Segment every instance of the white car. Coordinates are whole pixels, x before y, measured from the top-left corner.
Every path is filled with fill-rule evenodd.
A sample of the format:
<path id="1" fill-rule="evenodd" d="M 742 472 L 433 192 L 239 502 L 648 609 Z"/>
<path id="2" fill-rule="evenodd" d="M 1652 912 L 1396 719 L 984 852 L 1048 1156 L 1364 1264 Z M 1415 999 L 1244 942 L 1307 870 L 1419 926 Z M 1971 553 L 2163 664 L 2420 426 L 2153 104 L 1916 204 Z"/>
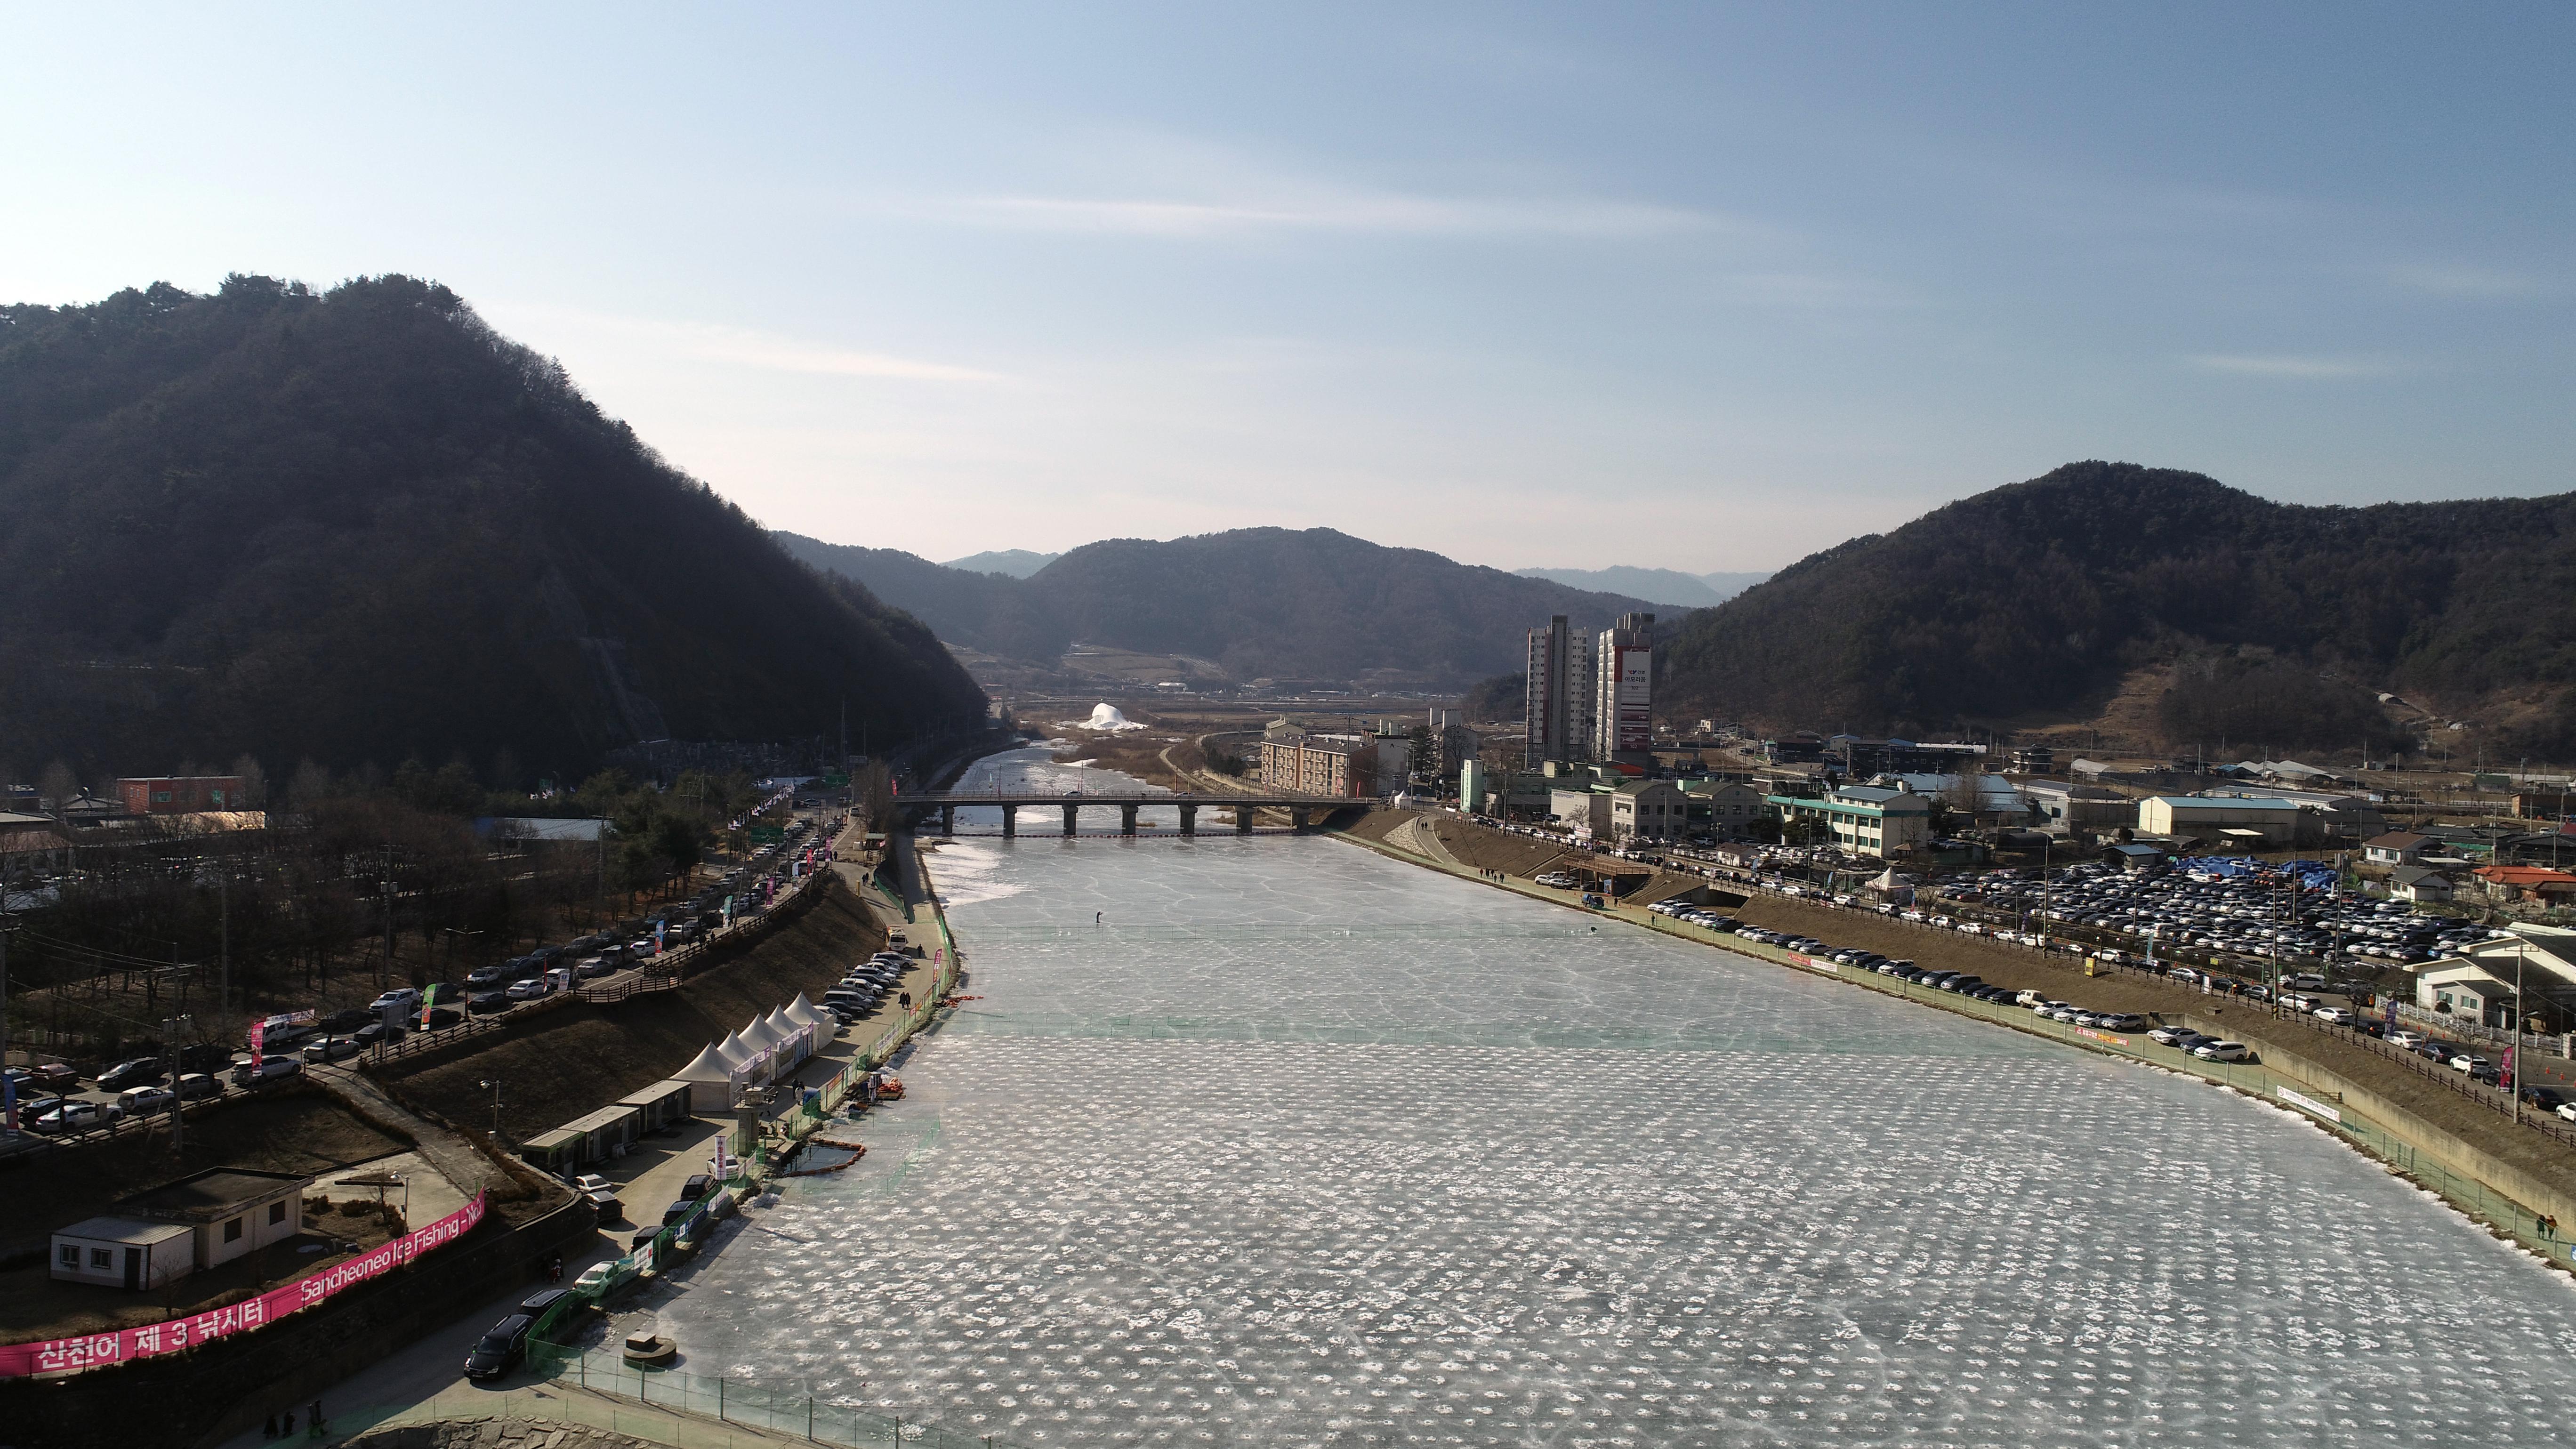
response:
<path id="1" fill-rule="evenodd" d="M 2346 1026 L 2352 1025 L 2356 1019 L 2355 1013 L 2348 1008 L 2332 1006 L 2321 1006 L 2312 1011 L 2314 1016 L 2331 1024 Z"/>
<path id="2" fill-rule="evenodd" d="M 38 1130 L 46 1132 L 84 1131 L 113 1124 L 124 1116 L 124 1110 L 117 1105 L 83 1101 L 67 1102 L 37 1122 Z"/>
<path id="3" fill-rule="evenodd" d="M 2402 1049 L 2411 1050 L 2422 1045 L 2427 1039 L 2422 1033 L 2410 1030 L 2397 1030 L 2389 1033 L 2386 1038 L 2389 1044 Z"/>
<path id="4" fill-rule="evenodd" d="M 2222 1062 L 2239 1062 L 2247 1060 L 2253 1053 L 2243 1043 L 2232 1041 L 2218 1041 L 2205 1044 L 2193 1050 L 2193 1056 L 2201 1059 Z"/>
<path id="5" fill-rule="evenodd" d="M 2571 1122 L 2576 1122 L 2576 1101 L 2570 1101 L 2561 1104 L 2556 1110 L 2556 1115 Z"/>
<path id="6" fill-rule="evenodd" d="M 418 1007 L 420 1000 L 420 991 L 406 987 L 388 990 L 372 1001 L 367 1009 L 380 1015 L 389 1008 L 398 1008 L 406 1010 Z"/>
<path id="7" fill-rule="evenodd" d="M 147 1086 L 129 1089 L 119 1094 L 117 1106 L 125 1115 L 136 1116 L 149 1115 L 167 1110 L 177 1102 L 175 1091 L 165 1087 Z"/>
<path id="8" fill-rule="evenodd" d="M 357 1055 L 363 1050 L 362 1044 L 349 1037 L 331 1037 L 307 1045 L 302 1052 L 303 1060 L 308 1063 L 322 1064 Z"/>
<path id="9" fill-rule="evenodd" d="M 505 998 L 515 1001 L 539 1000 L 555 991 L 554 983 L 546 976 L 538 976 L 513 983 L 505 989 Z"/>
<path id="10" fill-rule="evenodd" d="M 616 1192 L 616 1185 L 600 1175 L 594 1174 L 582 1174 L 576 1177 L 573 1184 L 576 1190 L 586 1194 L 598 1191 Z"/>
<path id="11" fill-rule="evenodd" d="M 579 1275 L 572 1286 L 577 1291 L 595 1291 L 604 1286 L 616 1273 L 616 1263 L 612 1261 L 603 1261 L 592 1265 Z"/>

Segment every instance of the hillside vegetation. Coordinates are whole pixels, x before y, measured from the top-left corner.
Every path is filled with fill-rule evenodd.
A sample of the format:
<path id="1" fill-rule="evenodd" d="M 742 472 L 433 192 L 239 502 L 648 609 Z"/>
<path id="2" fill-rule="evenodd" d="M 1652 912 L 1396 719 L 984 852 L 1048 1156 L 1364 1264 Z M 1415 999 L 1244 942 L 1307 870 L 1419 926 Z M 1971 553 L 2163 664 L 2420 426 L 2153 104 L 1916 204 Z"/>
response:
<path id="1" fill-rule="evenodd" d="M 2391 690 L 2477 720 L 2495 746 L 2565 759 L 2576 750 L 2576 496 L 2348 507 L 2280 505 L 2190 473 L 2088 461 L 1954 503 L 1886 535 L 1861 537 L 1805 559 L 1722 606 L 1690 616 L 1671 645 L 1664 695 L 1674 709 L 1743 718 L 1766 726 L 1908 732 L 2086 716 L 2131 668 L 2169 664 L 2173 677 L 2158 714 L 2169 744 L 2415 749 L 2421 742 L 2379 708 L 2372 691 Z"/>
<path id="2" fill-rule="evenodd" d="M 853 585 L 802 568 L 733 506 L 674 469 L 580 394 L 556 365 L 495 335 L 448 289 L 399 276 L 356 281 L 322 294 L 262 277 L 234 277 L 211 297 L 160 285 L 83 307 L 0 307 L 0 674 L 0 748 L 22 774 L 62 757 L 87 778 L 255 754 L 281 770 L 302 757 L 335 767 L 510 752 L 534 773 L 577 776 L 610 748 L 643 738 L 780 739 L 834 732 L 846 699 L 854 739 L 864 722 L 882 742 L 938 721 L 981 714 L 982 696 L 922 626 Z"/>
<path id="3" fill-rule="evenodd" d="M 1524 665 L 1525 631 L 1562 612 L 1579 628 L 1598 630 L 1623 611 L 1655 609 L 1651 603 L 1458 563 L 1428 551 L 1384 547 L 1329 529 L 1256 528 L 1171 540 L 1113 539 L 1074 549 L 1023 580 L 946 568 L 905 553 L 827 544 L 790 534 L 779 537 L 798 557 L 861 582 L 880 597 L 919 616 L 944 639 L 1008 658 L 1051 661 L 1076 641 L 1213 660 L 1235 678 L 1284 677 L 1351 680 L 1375 673 L 1457 685 Z"/>

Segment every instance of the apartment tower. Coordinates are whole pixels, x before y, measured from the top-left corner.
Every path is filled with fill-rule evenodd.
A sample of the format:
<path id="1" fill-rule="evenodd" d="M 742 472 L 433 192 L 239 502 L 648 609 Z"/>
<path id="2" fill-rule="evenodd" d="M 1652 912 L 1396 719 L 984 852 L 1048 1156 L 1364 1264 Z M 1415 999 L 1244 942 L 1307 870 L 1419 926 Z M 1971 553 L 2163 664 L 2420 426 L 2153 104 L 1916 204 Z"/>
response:
<path id="1" fill-rule="evenodd" d="M 1569 761 L 1587 754 L 1592 743 L 1595 696 L 1592 638 L 1569 628 L 1567 616 L 1558 615 L 1546 627 L 1529 630 L 1525 706 L 1527 729 L 1525 764 L 1534 769 L 1550 761 Z"/>
<path id="2" fill-rule="evenodd" d="M 1652 748 L 1652 632 L 1656 616 L 1649 613 L 1631 613 L 1620 616 L 1611 628 L 1599 634 L 1594 650 L 1595 676 L 1590 747 L 1594 758 L 1606 761 L 1622 755 L 1644 753 Z"/>

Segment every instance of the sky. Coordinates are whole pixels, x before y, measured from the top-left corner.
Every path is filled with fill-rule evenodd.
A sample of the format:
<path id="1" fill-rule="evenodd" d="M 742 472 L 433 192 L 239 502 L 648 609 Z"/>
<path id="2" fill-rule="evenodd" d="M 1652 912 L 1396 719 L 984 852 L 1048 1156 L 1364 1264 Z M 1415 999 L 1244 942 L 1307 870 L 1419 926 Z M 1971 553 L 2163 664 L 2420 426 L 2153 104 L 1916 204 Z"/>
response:
<path id="1" fill-rule="evenodd" d="M 2187 467 L 2280 501 L 2332 503 L 2564 492 L 2576 446 L 2575 6 L 2555 5 L 1379 5 L 465 6 L 416 7 L 16 7 L 0 15 L 12 76 L 0 93 L 0 300 L 76 304 L 160 280 L 205 291 L 234 271 L 328 283 L 393 271 L 444 281 L 681 465 L 772 527 L 932 557 L 1257 526 L 1326 527 L 1487 565 L 1762 570 L 2074 459 Z"/>

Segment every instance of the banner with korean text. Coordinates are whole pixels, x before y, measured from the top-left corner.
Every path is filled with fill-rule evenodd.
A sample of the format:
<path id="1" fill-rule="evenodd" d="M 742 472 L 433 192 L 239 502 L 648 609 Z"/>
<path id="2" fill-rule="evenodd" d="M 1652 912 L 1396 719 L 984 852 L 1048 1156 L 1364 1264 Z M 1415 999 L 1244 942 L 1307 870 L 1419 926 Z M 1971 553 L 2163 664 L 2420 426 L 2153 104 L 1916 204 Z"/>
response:
<path id="1" fill-rule="evenodd" d="M 481 1193 L 455 1213 L 368 1252 L 263 1295 L 187 1317 L 93 1335 L 0 1347 L 0 1378 L 90 1369 L 179 1351 L 221 1337 L 258 1328 L 358 1284 L 380 1276 L 464 1235 L 481 1221 L 487 1204 Z"/>

